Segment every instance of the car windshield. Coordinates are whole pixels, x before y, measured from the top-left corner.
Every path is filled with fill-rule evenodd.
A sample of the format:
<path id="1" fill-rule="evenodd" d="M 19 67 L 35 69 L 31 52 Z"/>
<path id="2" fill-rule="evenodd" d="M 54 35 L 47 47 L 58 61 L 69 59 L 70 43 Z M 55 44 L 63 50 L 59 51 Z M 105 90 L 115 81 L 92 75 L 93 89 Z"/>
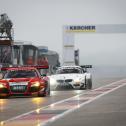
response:
<path id="1" fill-rule="evenodd" d="M 72 68 L 70 69 L 61 69 L 57 70 L 57 72 L 55 73 L 59 74 L 63 74 L 76 73 L 81 73 L 81 70 L 76 68 Z"/>
<path id="2" fill-rule="evenodd" d="M 34 70 L 15 70 L 17 71 L 13 70 L 15 71 L 11 70 L 13 71 L 7 71 L 7 72 L 4 77 L 5 79 L 8 78 L 30 78 L 38 76 L 37 75 L 36 71 Z"/>

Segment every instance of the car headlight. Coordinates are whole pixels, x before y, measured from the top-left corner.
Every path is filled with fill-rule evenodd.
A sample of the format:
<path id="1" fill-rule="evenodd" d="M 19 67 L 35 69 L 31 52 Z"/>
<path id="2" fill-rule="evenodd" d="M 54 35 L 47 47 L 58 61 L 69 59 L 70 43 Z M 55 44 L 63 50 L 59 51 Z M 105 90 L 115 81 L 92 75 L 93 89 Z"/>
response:
<path id="1" fill-rule="evenodd" d="M 0 88 L 4 88 L 7 87 L 3 84 L 5 83 L 0 83 Z"/>
<path id="2" fill-rule="evenodd" d="M 39 87 L 40 86 L 40 82 L 36 81 L 37 82 L 32 82 L 31 88 L 32 87 Z"/>
<path id="3" fill-rule="evenodd" d="M 78 78 L 73 81 L 76 83 L 80 83 L 84 82 L 84 79 L 82 78 Z"/>
<path id="4" fill-rule="evenodd" d="M 82 81 L 79 79 L 75 79 L 74 82 L 76 83 L 80 83 Z"/>
<path id="5" fill-rule="evenodd" d="M 56 84 L 56 80 L 54 78 L 50 78 L 50 85 L 55 85 Z"/>

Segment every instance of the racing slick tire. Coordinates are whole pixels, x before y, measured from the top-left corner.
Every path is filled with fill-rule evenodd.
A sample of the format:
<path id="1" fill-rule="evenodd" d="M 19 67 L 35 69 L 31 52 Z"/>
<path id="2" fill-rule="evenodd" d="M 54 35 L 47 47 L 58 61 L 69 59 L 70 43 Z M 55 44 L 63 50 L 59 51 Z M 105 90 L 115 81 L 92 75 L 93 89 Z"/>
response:
<path id="1" fill-rule="evenodd" d="M 50 86 L 47 91 L 47 95 L 50 96 Z"/>
<path id="2" fill-rule="evenodd" d="M 84 85 L 80 87 L 80 90 L 92 89 L 92 79 L 90 78 L 91 79 L 86 79 L 85 77 L 85 84 L 82 84 Z"/>
<path id="3" fill-rule="evenodd" d="M 86 81 L 86 85 L 87 89 L 92 89 L 92 79 L 87 79 Z"/>

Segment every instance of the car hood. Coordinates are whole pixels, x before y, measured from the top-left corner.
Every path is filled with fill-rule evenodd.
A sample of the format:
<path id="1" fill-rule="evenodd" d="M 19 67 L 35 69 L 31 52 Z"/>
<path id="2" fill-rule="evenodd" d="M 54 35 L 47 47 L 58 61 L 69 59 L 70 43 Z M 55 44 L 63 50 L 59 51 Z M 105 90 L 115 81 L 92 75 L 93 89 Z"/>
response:
<path id="1" fill-rule="evenodd" d="M 85 77 L 85 74 L 57 74 L 56 75 L 52 75 L 49 77 L 57 80 L 60 79 L 73 79 Z"/>

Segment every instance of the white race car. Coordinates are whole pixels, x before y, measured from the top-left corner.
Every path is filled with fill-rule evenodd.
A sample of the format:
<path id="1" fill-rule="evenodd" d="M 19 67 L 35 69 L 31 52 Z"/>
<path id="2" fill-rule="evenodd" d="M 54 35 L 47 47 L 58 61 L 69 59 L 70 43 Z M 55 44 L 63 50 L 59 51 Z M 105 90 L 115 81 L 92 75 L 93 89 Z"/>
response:
<path id="1" fill-rule="evenodd" d="M 86 89 L 91 89 L 92 87 L 92 78 L 91 74 L 87 72 L 87 68 L 92 68 L 92 66 L 90 65 L 86 65 L 82 66 L 63 66 L 58 68 L 56 72 L 56 74 L 50 76 L 50 84 L 53 90 L 54 89 L 65 87 L 73 88 Z"/>

